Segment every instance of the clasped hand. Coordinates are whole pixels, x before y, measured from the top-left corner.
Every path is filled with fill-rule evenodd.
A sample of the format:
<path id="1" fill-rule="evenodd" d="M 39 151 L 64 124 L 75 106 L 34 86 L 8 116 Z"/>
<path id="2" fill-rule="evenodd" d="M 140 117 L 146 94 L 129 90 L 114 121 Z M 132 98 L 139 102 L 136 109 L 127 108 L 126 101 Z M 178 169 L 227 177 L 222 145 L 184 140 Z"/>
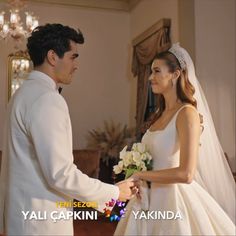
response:
<path id="1" fill-rule="evenodd" d="M 115 185 L 119 187 L 120 192 L 119 196 L 119 200 L 124 202 L 133 198 L 139 191 L 140 182 L 141 181 L 130 178 L 129 179 L 122 181 L 119 182 Z"/>

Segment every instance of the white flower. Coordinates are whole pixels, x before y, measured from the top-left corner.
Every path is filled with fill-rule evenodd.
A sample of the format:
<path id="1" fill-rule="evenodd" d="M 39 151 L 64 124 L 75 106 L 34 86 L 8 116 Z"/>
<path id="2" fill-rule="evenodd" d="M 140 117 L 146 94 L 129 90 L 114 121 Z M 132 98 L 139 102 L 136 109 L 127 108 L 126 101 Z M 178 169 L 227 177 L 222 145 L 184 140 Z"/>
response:
<path id="1" fill-rule="evenodd" d="M 142 171 L 146 171 L 147 169 L 144 162 L 142 161 L 140 166 Z"/>
<path id="2" fill-rule="evenodd" d="M 123 163 L 125 167 L 126 167 L 131 164 L 132 164 L 132 153 L 130 152 L 126 152 L 125 156 L 123 158 Z"/>
<path id="3" fill-rule="evenodd" d="M 141 161 L 136 161 L 135 164 L 137 167 L 141 166 L 142 161 L 141 163 Z"/>
<path id="4" fill-rule="evenodd" d="M 136 152 L 134 152 L 135 154 L 133 158 L 135 162 L 134 164 L 138 167 L 141 166 L 142 162 L 143 163 L 140 153 Z"/>
<path id="5" fill-rule="evenodd" d="M 134 162 L 140 162 L 142 159 L 142 157 L 140 153 L 135 151 L 133 151 L 132 154 Z"/>
<path id="6" fill-rule="evenodd" d="M 134 144 L 133 145 L 132 150 L 135 151 L 142 153 L 144 153 L 146 150 L 146 145 L 142 143 L 136 143 Z"/>
<path id="7" fill-rule="evenodd" d="M 120 159 L 124 159 L 125 156 L 127 151 L 125 150 L 127 150 L 127 146 L 126 145 L 120 153 Z"/>
<path id="8" fill-rule="evenodd" d="M 142 166 L 142 171 L 146 171 L 147 169 L 147 167 L 145 165 L 143 168 Z"/>
<path id="9" fill-rule="evenodd" d="M 147 153 L 143 153 L 141 156 L 142 161 L 143 160 L 147 160 Z"/>
<path id="10" fill-rule="evenodd" d="M 150 160 L 148 161 L 152 160 L 152 156 L 147 152 L 146 153 L 147 160 Z"/>
<path id="11" fill-rule="evenodd" d="M 122 168 L 121 169 L 119 165 L 115 165 L 114 167 L 113 165 L 113 170 L 115 174 L 117 174 L 121 173 L 123 169 Z"/>
<path id="12" fill-rule="evenodd" d="M 123 161 L 119 161 L 118 164 L 119 168 L 123 169 L 123 165 L 124 165 Z"/>
<path id="13" fill-rule="evenodd" d="M 142 143 L 138 143 L 138 150 L 140 153 L 144 153 L 146 150 L 146 145 Z"/>
<path id="14" fill-rule="evenodd" d="M 131 150 L 133 151 L 137 151 L 137 143 L 134 143 Z"/>

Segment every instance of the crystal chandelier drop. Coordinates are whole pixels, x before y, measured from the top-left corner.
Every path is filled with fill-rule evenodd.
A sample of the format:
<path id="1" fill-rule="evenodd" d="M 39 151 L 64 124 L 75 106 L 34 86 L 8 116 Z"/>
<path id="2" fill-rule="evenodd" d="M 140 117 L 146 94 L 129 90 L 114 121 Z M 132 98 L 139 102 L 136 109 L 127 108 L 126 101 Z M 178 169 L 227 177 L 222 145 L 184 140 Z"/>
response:
<path id="1" fill-rule="evenodd" d="M 5 18 L 5 12 L 0 10 L 0 39 L 6 39 L 11 38 L 17 41 L 19 41 L 24 38 L 27 38 L 30 34 L 34 28 L 38 26 L 38 17 L 34 16 L 32 12 L 25 12 L 25 25 L 21 20 L 20 13 L 21 11 L 26 5 L 25 1 L 21 0 L 11 0 L 9 1 L 8 1 L 10 9 L 9 13 L 10 12 L 9 20 L 8 22 Z"/>

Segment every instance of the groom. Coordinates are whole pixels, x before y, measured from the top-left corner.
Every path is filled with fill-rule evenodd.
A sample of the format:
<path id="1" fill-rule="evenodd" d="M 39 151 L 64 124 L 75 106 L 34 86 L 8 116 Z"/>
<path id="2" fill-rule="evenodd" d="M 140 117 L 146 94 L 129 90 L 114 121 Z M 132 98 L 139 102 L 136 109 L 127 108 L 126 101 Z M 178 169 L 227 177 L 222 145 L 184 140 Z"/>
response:
<path id="1" fill-rule="evenodd" d="M 118 183 L 116 186 L 103 183 L 96 179 L 90 178 L 77 169 L 73 163 L 72 146 L 72 136 L 70 118 L 67 105 L 64 99 L 57 91 L 57 84 L 71 84 L 73 72 L 77 69 L 78 48 L 76 44 L 82 44 L 84 40 L 82 33 L 62 24 L 47 24 L 36 28 L 28 40 L 27 47 L 35 69 L 21 87 L 15 94 L 11 100 L 8 108 L 7 119 L 0 184 L 0 234 L 5 230 L 6 235 L 73 235 L 73 219 L 54 222 L 49 218 L 42 220 L 25 220 L 22 212 L 48 213 L 61 210 L 65 213 L 71 209 L 65 207 L 58 209 L 55 203 L 62 202 L 67 202 L 73 199 L 84 201 L 97 202 L 99 211 L 103 211 L 105 204 L 113 199 L 124 201 L 132 197 L 132 188 L 136 184 L 130 181 Z"/>

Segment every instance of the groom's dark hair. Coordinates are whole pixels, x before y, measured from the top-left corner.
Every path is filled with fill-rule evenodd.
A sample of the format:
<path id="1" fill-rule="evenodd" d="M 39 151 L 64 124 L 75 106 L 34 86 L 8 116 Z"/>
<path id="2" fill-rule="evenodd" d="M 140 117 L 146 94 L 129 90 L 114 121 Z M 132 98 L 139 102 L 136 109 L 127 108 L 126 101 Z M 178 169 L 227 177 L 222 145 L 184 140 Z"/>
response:
<path id="1" fill-rule="evenodd" d="M 74 43 L 83 44 L 84 42 L 84 38 L 82 33 L 80 30 L 76 31 L 76 30 L 67 26 L 64 26 L 60 24 L 48 24 L 36 27 L 33 31 L 30 37 L 28 38 L 27 47 L 30 57 L 33 62 L 34 66 L 42 65 L 49 50 L 53 50 L 61 59 L 64 55 L 64 53 L 70 50 L 70 40 L 76 42 Z"/>

